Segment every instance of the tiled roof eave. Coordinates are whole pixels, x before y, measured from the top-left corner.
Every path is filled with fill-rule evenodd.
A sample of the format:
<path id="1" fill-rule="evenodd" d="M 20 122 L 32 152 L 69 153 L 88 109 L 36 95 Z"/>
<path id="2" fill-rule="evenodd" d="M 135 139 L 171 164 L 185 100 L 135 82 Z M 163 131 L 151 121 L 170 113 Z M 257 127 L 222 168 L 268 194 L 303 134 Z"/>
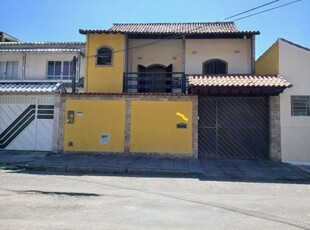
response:
<path id="1" fill-rule="evenodd" d="M 23 94 L 23 93 L 44 94 L 54 94 L 59 93 L 62 83 L 60 82 L 13 82 L 7 81 L 9 82 L 0 82 L 0 92 L 3 93 L 19 93 Z"/>
<path id="2" fill-rule="evenodd" d="M 84 52 L 84 49 L 1 49 L 0 47 L 0 52 L 4 53 L 21 52 L 31 52 L 40 53 L 38 52 L 45 53 L 62 53 L 79 52 Z"/>
<path id="3" fill-rule="evenodd" d="M 189 76 L 189 87 L 219 87 L 223 88 L 225 87 L 254 88 L 288 88 L 292 86 L 292 84 L 279 75 L 247 75 L 243 74 L 237 75 L 232 75 L 226 74 L 228 75 L 203 75 Z"/>
<path id="4" fill-rule="evenodd" d="M 84 35 L 91 34 L 115 34 L 119 33 L 123 34 L 124 32 L 113 31 L 107 30 L 89 30 L 79 29 L 79 33 Z"/>
<path id="5" fill-rule="evenodd" d="M 238 35 L 242 34 L 246 35 L 253 34 L 259 34 L 259 31 L 239 31 L 234 22 L 196 22 L 190 23 L 191 22 L 187 23 L 114 23 L 112 27 L 106 30 L 102 30 L 90 29 L 91 30 L 80 29 L 79 32 L 84 35 L 89 34 L 98 34 L 121 33 L 131 35 L 182 35 L 184 34 L 193 35 L 224 34 Z"/>
<path id="6" fill-rule="evenodd" d="M 80 34 L 86 35 L 89 34 L 117 34 L 136 35 L 183 35 L 190 35 L 194 36 L 194 35 L 198 36 L 205 35 L 258 35 L 261 33 L 258 31 L 249 31 L 229 32 L 147 32 L 123 31 L 118 31 L 100 30 L 79 30 Z"/>

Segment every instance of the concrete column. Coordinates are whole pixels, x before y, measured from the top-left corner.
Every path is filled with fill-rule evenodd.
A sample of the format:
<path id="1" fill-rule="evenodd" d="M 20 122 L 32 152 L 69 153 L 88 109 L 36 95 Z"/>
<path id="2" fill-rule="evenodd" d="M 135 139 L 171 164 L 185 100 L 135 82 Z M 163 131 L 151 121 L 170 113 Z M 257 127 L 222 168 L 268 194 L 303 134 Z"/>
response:
<path id="1" fill-rule="evenodd" d="M 131 126 L 131 100 L 128 96 L 126 99 L 125 108 L 125 129 L 124 146 L 124 153 L 130 153 L 130 144 Z"/>
<path id="2" fill-rule="evenodd" d="M 270 159 L 273 161 L 281 161 L 282 157 L 281 156 L 281 136 L 280 115 L 280 97 L 278 96 L 270 96 L 269 99 L 269 149 Z"/>
<path id="3" fill-rule="evenodd" d="M 195 96 L 194 100 L 193 101 L 192 120 L 193 118 L 192 125 L 192 143 L 193 147 L 192 152 L 193 157 L 196 159 L 198 158 L 198 96 Z"/>
<path id="4" fill-rule="evenodd" d="M 54 123 L 53 130 L 52 152 L 57 152 L 61 150 L 59 149 L 60 133 L 63 137 L 63 127 L 61 124 L 60 119 L 62 119 L 63 112 L 60 112 L 61 101 L 60 103 L 60 95 L 58 94 L 54 96 L 54 112 L 53 125 Z"/>
<path id="5" fill-rule="evenodd" d="M 59 126 L 58 132 L 55 133 L 58 135 L 58 150 L 59 152 L 63 152 L 64 150 L 64 133 L 66 116 L 65 112 L 66 108 L 65 109 L 66 104 L 66 100 L 67 100 L 66 96 L 60 96 L 59 94 L 58 99 L 60 101 L 58 102 L 55 102 L 55 107 L 57 103 L 57 107 L 59 103 L 59 109 L 58 107 L 59 112 L 59 118 L 58 122 Z"/>

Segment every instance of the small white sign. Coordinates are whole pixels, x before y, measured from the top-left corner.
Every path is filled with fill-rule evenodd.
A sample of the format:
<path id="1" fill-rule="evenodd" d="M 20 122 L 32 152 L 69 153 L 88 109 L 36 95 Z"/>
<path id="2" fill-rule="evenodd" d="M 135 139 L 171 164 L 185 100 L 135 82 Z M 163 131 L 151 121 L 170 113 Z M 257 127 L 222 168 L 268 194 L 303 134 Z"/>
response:
<path id="1" fill-rule="evenodd" d="M 77 111 L 77 116 L 79 117 L 83 117 L 84 113 L 81 111 Z"/>
<path id="2" fill-rule="evenodd" d="M 108 144 L 110 140 L 110 137 L 109 133 L 100 133 L 100 144 Z"/>

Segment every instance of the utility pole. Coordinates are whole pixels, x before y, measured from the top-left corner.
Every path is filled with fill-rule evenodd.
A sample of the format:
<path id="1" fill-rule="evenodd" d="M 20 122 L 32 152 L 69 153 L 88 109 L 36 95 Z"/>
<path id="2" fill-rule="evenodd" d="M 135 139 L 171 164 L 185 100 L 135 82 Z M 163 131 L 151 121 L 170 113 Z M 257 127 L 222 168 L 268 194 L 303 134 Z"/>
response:
<path id="1" fill-rule="evenodd" d="M 75 91 L 76 85 L 76 66 L 77 60 L 76 56 L 74 56 L 72 62 L 72 93 L 75 93 L 76 89 Z"/>

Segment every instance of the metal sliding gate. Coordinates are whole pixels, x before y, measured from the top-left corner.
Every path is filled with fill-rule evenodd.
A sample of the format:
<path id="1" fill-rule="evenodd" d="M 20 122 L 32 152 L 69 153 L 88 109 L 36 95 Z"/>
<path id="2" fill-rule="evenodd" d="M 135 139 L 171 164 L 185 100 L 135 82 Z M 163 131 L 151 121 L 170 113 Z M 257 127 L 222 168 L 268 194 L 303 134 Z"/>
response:
<path id="1" fill-rule="evenodd" d="M 268 97 L 199 97 L 199 158 L 223 158 L 246 159 L 269 159 L 269 127 L 268 104 Z"/>

